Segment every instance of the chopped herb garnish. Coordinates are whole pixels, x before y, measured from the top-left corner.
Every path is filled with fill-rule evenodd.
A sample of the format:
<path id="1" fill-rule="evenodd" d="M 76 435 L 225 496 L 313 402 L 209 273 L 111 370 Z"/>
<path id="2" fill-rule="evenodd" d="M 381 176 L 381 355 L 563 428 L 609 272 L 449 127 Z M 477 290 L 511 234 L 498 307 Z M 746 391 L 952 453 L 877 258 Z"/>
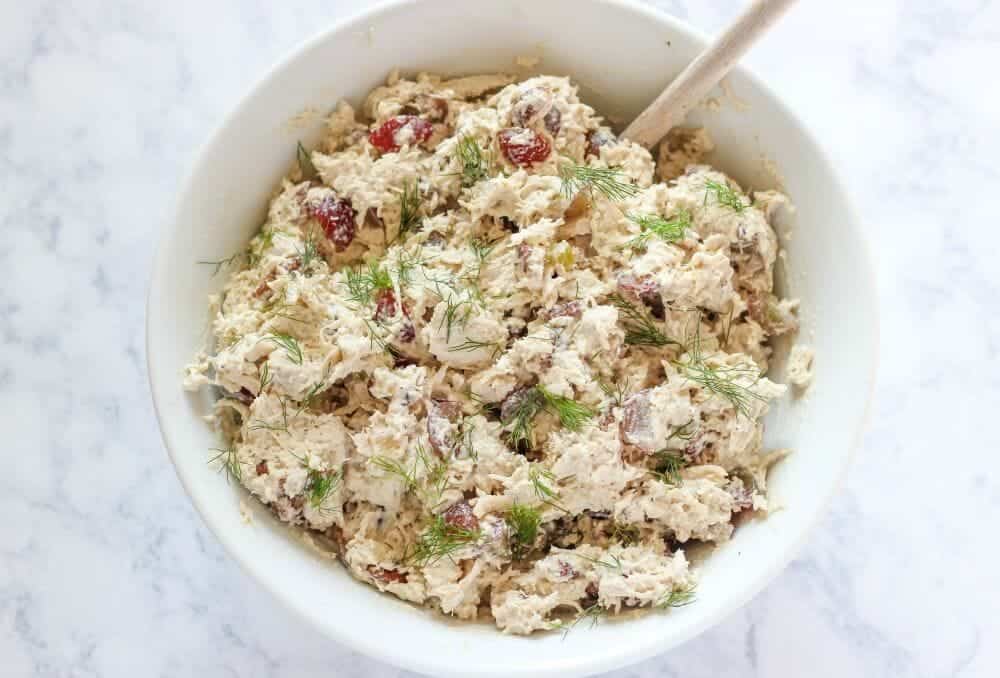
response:
<path id="1" fill-rule="evenodd" d="M 495 164 L 492 151 L 484 152 L 476 139 L 468 135 L 463 135 L 459 140 L 456 146 L 456 155 L 461 167 L 462 187 L 470 187 L 479 181 L 490 177 L 495 172 Z"/>
<path id="2" fill-rule="evenodd" d="M 606 561 L 589 557 L 575 551 L 570 553 L 597 566 L 612 570 L 617 572 L 622 573 L 622 565 L 620 557 L 609 553 L 608 556 L 611 561 Z"/>
<path id="3" fill-rule="evenodd" d="M 239 458 L 235 446 L 230 446 L 226 448 L 211 448 L 212 451 L 217 453 L 209 460 L 210 464 L 215 463 L 219 463 L 219 471 L 225 471 L 227 475 L 227 481 L 231 478 L 239 482 L 242 480 L 242 466 L 245 464 Z"/>
<path id="4" fill-rule="evenodd" d="M 556 501 L 560 498 L 559 492 L 553 489 L 551 485 L 556 482 L 554 474 L 549 470 L 533 464 L 529 468 L 529 480 L 532 484 L 537 498 L 543 503 L 554 507 L 566 513 L 570 513 Z"/>
<path id="5" fill-rule="evenodd" d="M 511 508 L 506 517 L 506 521 L 509 528 L 509 541 L 513 560 L 520 560 L 531 548 L 537 536 L 540 522 L 540 514 L 538 510 L 521 504 L 515 503 Z"/>
<path id="6" fill-rule="evenodd" d="M 389 474 L 395 476 L 401 480 L 406 491 L 414 491 L 428 510 L 434 510 L 441 502 L 441 498 L 448 485 L 448 464 L 444 461 L 434 461 L 421 444 L 417 442 L 416 453 L 412 468 L 408 469 L 401 461 L 382 456 L 374 456 L 369 459 L 369 463 Z M 418 477 L 418 471 L 421 464 L 425 471 L 422 484 Z"/>
<path id="7" fill-rule="evenodd" d="M 719 204 L 727 207 L 740 214 L 747 206 L 743 201 L 743 196 L 737 191 L 724 183 L 719 183 L 709 179 L 704 182 L 706 191 L 704 202 L 707 204 L 709 194 L 714 193 L 716 201 Z"/>
<path id="8" fill-rule="evenodd" d="M 400 220 L 398 232 L 396 238 L 400 239 L 420 225 L 422 218 L 420 214 L 420 210 L 422 199 L 419 189 L 419 185 L 417 181 L 404 183 L 400 199 Z"/>
<path id="9" fill-rule="evenodd" d="M 687 230 L 691 227 L 691 213 L 683 209 L 670 219 L 666 219 L 658 215 L 628 215 L 628 219 L 640 227 L 640 235 L 627 242 L 625 246 L 637 250 L 646 248 L 650 239 L 656 237 L 668 243 L 676 242 L 683 239 Z"/>
<path id="10" fill-rule="evenodd" d="M 509 441 L 516 450 L 525 445 L 532 446 L 534 442 L 532 426 L 535 417 L 542 411 L 550 411 L 557 416 L 562 426 L 572 431 L 579 431 L 595 414 L 594 410 L 567 397 L 552 393 L 539 384 L 523 392 L 512 413 L 502 422 L 508 429 Z"/>
<path id="11" fill-rule="evenodd" d="M 595 628 L 608 613 L 607 609 L 596 603 L 588 607 L 584 608 L 579 612 L 576 615 L 570 623 L 557 622 L 550 627 L 553 630 L 562 630 L 563 640 L 567 636 L 570 631 L 583 621 L 589 620 L 590 624 L 590 628 Z"/>
<path id="12" fill-rule="evenodd" d="M 348 301 L 363 306 L 372 303 L 374 293 L 379 290 L 387 290 L 392 289 L 393 285 L 390 273 L 376 261 L 372 261 L 364 265 L 344 269 L 348 294 Z"/>
<path id="13" fill-rule="evenodd" d="M 666 594 L 656 603 L 656 607 L 661 608 L 673 608 L 682 607 L 694 602 L 696 585 L 692 584 L 683 589 L 673 590 Z"/>
<path id="14" fill-rule="evenodd" d="M 303 354 L 302 349 L 297 339 L 287 334 L 278 333 L 266 336 L 260 339 L 261 342 L 266 341 L 271 342 L 284 349 L 287 356 L 292 363 L 300 366 L 303 362 Z"/>
<path id="15" fill-rule="evenodd" d="M 623 383 L 619 383 L 613 382 L 609 384 L 600 379 L 596 380 L 598 385 L 604 394 L 611 399 L 616 406 L 621 407 L 628 393 L 629 381 L 627 377 Z"/>
<path id="16" fill-rule="evenodd" d="M 311 181 L 315 179 L 319 176 L 319 172 L 312 161 L 309 153 L 304 147 L 301 142 L 297 142 L 297 159 L 300 171 L 304 180 Z"/>
<path id="17" fill-rule="evenodd" d="M 681 456 L 665 449 L 655 452 L 653 456 L 654 462 L 653 472 L 662 482 L 675 485 L 680 484 L 681 480 L 680 471 L 685 465 L 685 459 Z"/>
<path id="18" fill-rule="evenodd" d="M 450 351 L 463 352 L 469 352 L 484 348 L 491 349 L 491 359 L 495 359 L 497 355 L 503 351 L 503 344 L 496 342 L 489 342 L 467 339 L 461 343 L 456 345 L 449 345 L 448 348 Z"/>
<path id="19" fill-rule="evenodd" d="M 340 483 L 340 473 L 336 471 L 321 472 L 313 469 L 309 469 L 305 489 L 312 507 L 318 509 L 322 508 L 324 503 L 329 496 L 336 491 Z"/>
<path id="20" fill-rule="evenodd" d="M 535 387 L 543 398 L 547 407 L 557 415 L 562 426 L 572 431 L 576 432 L 580 430 L 586 422 L 590 420 L 595 414 L 594 410 L 567 397 L 551 393 L 540 385 Z"/>
<path id="21" fill-rule="evenodd" d="M 600 193 L 609 200 L 617 202 L 633 196 L 640 192 L 640 187 L 622 179 L 624 175 L 618 168 L 596 168 L 570 162 L 565 162 L 559 166 L 559 176 L 562 182 L 561 191 L 566 198 L 570 199 L 582 190 L 588 190 L 592 199 L 595 192 Z"/>
<path id="22" fill-rule="evenodd" d="M 315 238 L 310 235 L 304 239 L 302 248 L 297 250 L 300 261 L 300 266 L 302 271 L 307 271 L 315 261 L 321 258 L 318 251 L 318 247 Z"/>
<path id="23" fill-rule="evenodd" d="M 265 360 L 259 368 L 259 381 L 258 394 L 263 393 L 264 389 L 271 383 L 271 375 L 268 361 Z"/>
<path id="24" fill-rule="evenodd" d="M 251 255 L 249 250 L 239 252 L 225 259 L 217 260 L 207 260 L 197 261 L 196 263 L 200 265 L 210 265 L 214 267 L 212 274 L 213 277 L 219 273 L 223 268 L 227 268 L 235 264 L 241 259 L 246 258 L 249 262 Z"/>
<path id="25" fill-rule="evenodd" d="M 613 294 L 608 297 L 612 304 L 622 313 L 622 324 L 625 330 L 625 343 L 634 345 L 660 347 L 670 345 L 681 346 L 681 343 L 665 335 L 657 326 L 653 319 L 631 302 L 617 294 Z"/>
<path id="26" fill-rule="evenodd" d="M 430 565 L 445 557 L 449 557 L 467 545 L 477 542 L 481 536 L 481 530 L 470 530 L 463 527 L 446 522 L 442 516 L 435 516 L 425 531 L 419 537 L 412 551 L 407 555 L 407 560 L 419 566 L 425 566 Z"/>
<path id="27" fill-rule="evenodd" d="M 698 327 L 694 337 L 689 340 L 683 360 L 673 361 L 674 366 L 688 379 L 698 384 L 706 390 L 728 401 L 741 414 L 748 418 L 752 416 L 751 408 L 754 401 L 766 403 L 768 399 L 752 389 L 762 376 L 757 367 L 716 365 L 707 360 L 702 353 L 700 339 L 700 316 L 696 321 Z M 751 384 L 740 383 L 749 380 Z"/>

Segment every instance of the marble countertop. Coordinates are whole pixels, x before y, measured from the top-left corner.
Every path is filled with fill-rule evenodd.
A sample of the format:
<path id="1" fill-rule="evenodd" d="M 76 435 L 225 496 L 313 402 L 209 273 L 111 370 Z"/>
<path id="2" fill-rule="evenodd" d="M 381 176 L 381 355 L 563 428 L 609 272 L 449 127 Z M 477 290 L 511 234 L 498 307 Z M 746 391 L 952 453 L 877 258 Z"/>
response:
<path id="1" fill-rule="evenodd" d="M 0 225 L 0 422 L 7 438 L 0 454 L 0 672 L 5 676 L 125 677 L 142 676 L 392 676 L 406 674 L 330 642 L 256 589 L 205 528 L 185 495 L 164 453 L 148 395 L 143 354 L 145 284 L 158 232 L 195 150 L 233 103 L 273 60 L 356 3 L 326 0 L 256 1 L 14 0 L 0 3 Z M 1000 228 L 997 217 L 1000 182 L 1000 97 L 992 72 L 1000 61 L 1000 3 L 987 0 L 801 2 L 747 61 L 826 141 L 865 218 L 877 256 L 883 317 L 881 369 L 871 428 L 843 491 L 800 555 L 759 597 L 716 627 L 668 654 L 612 675 L 710 678 L 737 676 L 994 676 L 1000 674 L 997 524 L 1000 520 L 1000 434 L 994 426 L 1000 401 Z M 655 2 L 707 31 L 720 28 L 740 3 L 734 0 Z"/>

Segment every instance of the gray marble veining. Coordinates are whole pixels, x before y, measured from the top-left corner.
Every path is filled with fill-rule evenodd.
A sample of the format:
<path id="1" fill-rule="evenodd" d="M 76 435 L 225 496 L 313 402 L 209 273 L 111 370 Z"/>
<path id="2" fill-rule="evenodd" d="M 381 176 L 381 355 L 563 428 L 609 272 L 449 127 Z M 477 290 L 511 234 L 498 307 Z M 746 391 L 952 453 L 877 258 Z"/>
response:
<path id="1" fill-rule="evenodd" d="M 405 674 L 331 643 L 255 588 L 196 517 L 163 452 L 147 393 L 143 348 L 144 294 L 154 244 L 193 152 L 234 101 L 274 59 L 353 5 L 329 0 L 247 1 L 7 0 L 0 3 L 0 417 L 5 436 L 0 481 L 0 675 L 112 678 L 120 676 L 393 676 Z M 1000 672 L 996 525 L 1000 518 L 998 406 L 1000 402 L 1000 230 L 996 218 L 1000 180 L 1000 95 L 993 72 L 1000 61 L 1000 3 L 987 0 L 801 2 L 747 60 L 821 136 L 854 194 L 876 250 L 883 315 L 882 363 L 872 424 L 843 491 L 799 557 L 759 597 L 718 626 L 670 653 L 614 674 L 617 678 L 763 676 L 994 676 Z M 708 31 L 719 29 L 740 4 L 734 0 L 655 2 Z"/>

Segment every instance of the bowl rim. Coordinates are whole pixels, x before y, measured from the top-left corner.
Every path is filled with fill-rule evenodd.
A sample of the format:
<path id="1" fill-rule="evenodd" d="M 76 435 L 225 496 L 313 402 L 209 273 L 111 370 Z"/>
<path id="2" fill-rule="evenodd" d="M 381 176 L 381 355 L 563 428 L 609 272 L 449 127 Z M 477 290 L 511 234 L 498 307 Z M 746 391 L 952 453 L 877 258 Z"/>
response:
<path id="1" fill-rule="evenodd" d="M 167 221 L 161 225 L 147 289 L 145 330 L 146 368 L 154 409 L 162 439 L 178 479 L 205 524 L 242 569 L 261 588 L 311 626 L 346 647 L 398 667 L 430 674 L 498 676 L 515 675 L 502 667 L 456 667 L 447 660 L 405 654 L 390 644 L 356 635 L 315 615 L 312 610 L 282 596 L 253 561 L 242 558 L 236 535 L 229 533 L 214 519 L 205 499 L 193 491 L 192 481 L 180 460 L 178 446 L 173 444 L 171 430 L 165 423 L 165 394 L 170 386 L 159 381 L 153 366 L 155 346 L 153 320 L 159 316 L 158 307 L 168 263 L 166 255 L 182 207 L 196 188 L 195 178 L 209 150 L 257 96 L 259 90 L 312 49 L 339 33 L 362 28 L 386 14 L 425 0 L 380 0 L 339 18 L 292 47 L 261 74 L 213 128 L 207 138 L 200 144 L 186 169 Z M 830 484 L 814 512 L 783 553 L 727 603 L 688 626 L 684 631 L 659 643 L 633 641 L 603 648 L 583 657 L 554 659 L 548 666 L 539 666 L 537 673 L 566 672 L 589 675 L 635 663 L 664 652 L 695 637 L 714 626 L 751 600 L 799 554 L 845 481 L 870 422 L 880 356 L 880 303 L 871 244 L 862 227 L 852 200 L 824 145 L 817 138 L 807 124 L 761 79 L 739 63 L 732 70 L 750 83 L 761 95 L 767 97 L 817 150 L 817 160 L 832 177 L 834 193 L 841 196 L 852 227 L 857 231 L 859 261 L 855 265 L 865 289 L 871 291 L 872 322 L 870 332 L 872 360 L 864 406 L 835 479 Z M 665 11 L 633 0 L 587 0 L 619 11 L 635 13 L 679 33 L 704 46 L 711 41 L 706 34 Z"/>

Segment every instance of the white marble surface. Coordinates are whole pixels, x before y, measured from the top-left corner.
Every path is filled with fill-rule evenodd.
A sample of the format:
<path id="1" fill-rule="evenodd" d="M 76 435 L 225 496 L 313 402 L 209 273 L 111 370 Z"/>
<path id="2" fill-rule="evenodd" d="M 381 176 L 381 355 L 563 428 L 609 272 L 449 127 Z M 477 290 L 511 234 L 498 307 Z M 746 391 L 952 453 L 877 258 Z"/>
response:
<path id="1" fill-rule="evenodd" d="M 144 292 L 155 240 L 195 148 L 266 65 L 354 3 L 316 0 L 276 3 L 255 0 L 1 0 L 0 9 L 0 422 L 0 676 L 392 676 L 405 674 L 331 643 L 258 591 L 203 526 L 184 494 L 162 448 L 147 392 L 143 351 Z M 700 638 L 615 676 L 994 676 L 1000 674 L 1000 590 L 997 566 L 1000 507 L 1000 366 L 1000 207 L 1000 95 L 993 72 L 1000 61 L 1000 3 L 991 0 L 803 2 L 747 60 L 824 137 L 860 207 L 877 253 L 883 315 L 882 366 L 871 428 L 844 490 L 799 557 L 755 601 Z M 678 0 L 657 3 L 708 31 L 719 28 L 739 4 L 734 0 Z"/>

